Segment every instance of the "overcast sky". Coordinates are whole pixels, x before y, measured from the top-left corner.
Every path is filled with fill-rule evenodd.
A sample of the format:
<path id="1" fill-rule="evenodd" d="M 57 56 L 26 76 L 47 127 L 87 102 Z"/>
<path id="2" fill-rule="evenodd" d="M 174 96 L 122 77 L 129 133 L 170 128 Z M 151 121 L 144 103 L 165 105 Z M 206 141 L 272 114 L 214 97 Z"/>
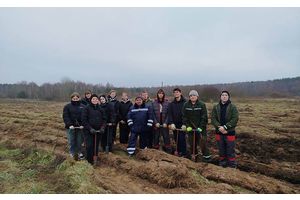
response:
<path id="1" fill-rule="evenodd" d="M 165 85 L 175 85 L 224 83 L 245 81 L 268 80 L 279 78 L 300 76 L 300 8 L 0 8 L 0 83 L 14 83 L 22 81 L 33 82 L 40 84 L 47 82 L 53 83 L 61 81 L 64 77 L 95 84 L 109 82 L 116 86 L 159 86 L 163 80 Z"/>

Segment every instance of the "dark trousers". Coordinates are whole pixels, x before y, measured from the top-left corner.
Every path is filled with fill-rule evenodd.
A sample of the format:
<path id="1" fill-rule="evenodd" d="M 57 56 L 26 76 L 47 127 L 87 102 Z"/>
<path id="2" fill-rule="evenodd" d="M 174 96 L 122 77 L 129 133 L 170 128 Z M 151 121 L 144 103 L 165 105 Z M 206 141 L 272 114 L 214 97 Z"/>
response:
<path id="1" fill-rule="evenodd" d="M 216 139 L 219 151 L 219 163 L 221 166 L 225 166 L 227 165 L 230 167 L 236 167 L 237 163 L 236 164 L 235 149 L 235 135 L 224 135 L 216 134 Z"/>
<path id="2" fill-rule="evenodd" d="M 178 130 L 174 131 L 173 132 L 174 139 L 176 143 L 176 148 L 177 148 L 176 150 L 178 151 L 179 155 L 185 156 L 187 152 L 186 151 L 186 141 L 185 132 L 181 131 L 176 131 Z M 177 140 L 178 138 L 178 142 Z"/>
<path id="3" fill-rule="evenodd" d="M 173 153 L 170 151 L 172 151 L 170 143 L 170 139 L 169 130 L 168 128 L 155 128 L 154 131 L 154 139 L 153 146 L 155 149 L 159 149 L 160 147 L 160 139 L 161 135 L 163 137 L 164 145 L 164 150 L 169 153 Z"/>
<path id="4" fill-rule="evenodd" d="M 154 131 L 152 127 L 147 127 L 147 131 L 146 129 L 144 133 L 145 133 L 146 146 L 149 148 L 153 148 L 153 137 Z M 141 141 L 141 139 L 139 143 L 140 147 L 142 146 Z"/>
<path id="5" fill-rule="evenodd" d="M 113 141 L 113 126 L 106 126 L 105 131 L 101 139 L 101 145 L 104 152 L 105 150 L 106 152 L 107 148 L 110 153 L 112 151 Z"/>
<path id="6" fill-rule="evenodd" d="M 128 142 L 130 130 L 129 126 L 126 124 L 119 123 L 120 136 L 119 140 L 120 138 L 120 143 L 125 144 L 129 143 Z"/>
<path id="7" fill-rule="evenodd" d="M 140 136 L 139 141 L 140 139 L 140 147 L 141 149 L 145 149 L 147 146 L 147 137 L 146 132 L 143 132 L 139 133 L 131 131 L 131 132 L 128 145 L 127 150 L 129 155 L 133 155 L 135 153 L 136 147 L 136 143 L 138 136 Z"/>
<path id="8" fill-rule="evenodd" d="M 206 133 L 204 134 L 200 133 L 196 131 L 191 131 L 193 132 L 188 132 L 188 139 L 190 148 L 189 149 L 189 153 L 192 154 L 193 154 L 193 151 L 196 154 L 198 154 L 198 149 L 197 149 L 199 144 L 200 144 L 200 148 L 202 153 L 202 156 L 205 158 L 210 158 L 211 155 L 210 154 L 209 150 L 207 146 L 207 137 Z M 194 141 L 194 137 L 195 135 L 195 139 Z"/>
<path id="9" fill-rule="evenodd" d="M 115 141 L 116 137 L 116 133 L 117 127 L 118 126 L 114 125 L 110 127 L 112 130 L 112 141 Z"/>
<path id="10" fill-rule="evenodd" d="M 101 139 L 101 134 L 97 133 L 95 134 L 91 134 L 88 130 L 86 133 L 85 131 L 86 148 L 86 158 L 89 163 L 93 164 L 93 157 L 94 155 L 98 156 L 98 152 L 99 148 L 98 149 L 99 143 L 99 142 Z"/>

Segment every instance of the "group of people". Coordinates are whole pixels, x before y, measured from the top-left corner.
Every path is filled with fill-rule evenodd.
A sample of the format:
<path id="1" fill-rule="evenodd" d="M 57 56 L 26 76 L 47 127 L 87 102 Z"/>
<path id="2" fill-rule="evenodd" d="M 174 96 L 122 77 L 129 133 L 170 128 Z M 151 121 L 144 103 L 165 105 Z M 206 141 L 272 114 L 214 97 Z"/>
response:
<path id="1" fill-rule="evenodd" d="M 117 100 L 116 90 L 111 90 L 107 97 L 103 95 L 98 96 L 90 91 L 85 92 L 85 97 L 81 100 L 79 94 L 75 92 L 71 96 L 71 102 L 64 106 L 63 117 L 67 133 L 71 156 L 78 155 L 79 159 L 84 159 L 82 148 L 83 140 L 86 148 L 86 158 L 89 163 L 93 163 L 93 157 L 98 155 L 100 143 L 103 151 L 112 151 L 113 145 L 116 140 L 116 135 L 117 125 L 119 125 L 119 141 L 123 144 L 127 144 L 127 151 L 129 156 L 133 156 L 136 151 L 138 136 L 139 138 L 139 149 L 145 149 L 150 148 L 161 149 L 168 153 L 193 159 L 198 155 L 198 144 L 202 153 L 202 161 L 207 162 L 211 162 L 211 155 L 207 146 L 207 131 L 208 117 L 205 103 L 200 100 L 197 90 L 190 90 L 188 99 L 183 98 L 182 91 L 177 87 L 173 91 L 174 100 L 169 102 L 163 89 L 158 90 L 154 102 L 150 99 L 147 91 L 143 91 L 140 95 L 135 98 L 133 103 L 129 100 L 127 92 L 122 92 L 121 101 Z M 220 95 L 220 100 L 218 104 L 214 105 L 211 116 L 211 122 L 216 131 L 216 139 L 219 150 L 219 166 L 228 167 L 236 168 L 237 164 L 235 156 L 235 130 L 238 120 L 238 111 L 235 105 L 231 103 L 229 91 L 222 91 Z M 171 130 L 173 133 L 173 138 L 176 144 L 175 150 L 172 148 L 170 135 Z M 161 136 L 163 140 L 161 143 Z"/>

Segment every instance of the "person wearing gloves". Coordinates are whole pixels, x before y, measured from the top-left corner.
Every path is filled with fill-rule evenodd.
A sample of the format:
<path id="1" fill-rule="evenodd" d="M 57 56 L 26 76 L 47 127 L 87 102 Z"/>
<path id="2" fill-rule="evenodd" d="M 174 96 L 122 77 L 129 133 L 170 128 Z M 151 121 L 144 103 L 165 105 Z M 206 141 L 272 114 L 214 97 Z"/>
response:
<path id="1" fill-rule="evenodd" d="M 147 137 L 146 132 L 148 129 L 148 127 L 152 127 L 153 123 L 152 114 L 152 110 L 148 106 L 147 107 L 143 101 L 142 97 L 139 96 L 135 98 L 135 104 L 131 107 L 129 113 L 128 111 L 127 120 L 128 125 L 130 128 L 131 132 L 127 149 L 129 156 L 133 156 L 136 150 L 136 145 L 137 137 L 140 136 L 140 148 L 142 149 L 146 149 L 147 147 Z"/>
<path id="2" fill-rule="evenodd" d="M 188 138 L 190 146 L 190 153 L 189 151 L 190 155 L 194 149 L 196 156 L 198 153 L 197 146 L 199 143 L 199 139 L 200 141 L 200 146 L 202 153 L 203 159 L 201 159 L 205 162 L 210 162 L 211 160 L 211 156 L 209 151 L 207 147 L 207 136 L 206 127 L 208 122 L 207 111 L 205 103 L 199 100 L 199 95 L 197 91 L 192 89 L 189 93 L 189 101 L 187 101 L 184 105 L 182 110 L 183 114 L 183 124 L 181 128 L 187 132 L 188 134 Z M 194 139 L 195 141 L 195 147 L 194 144 Z M 194 133 L 195 130 L 195 134 Z"/>
<path id="3" fill-rule="evenodd" d="M 121 145 L 122 144 L 127 144 L 128 142 L 129 137 L 130 129 L 127 123 L 127 115 L 131 106 L 133 105 L 131 101 L 128 98 L 128 94 L 125 92 L 122 93 L 122 98 L 119 107 L 119 117 L 120 121 L 119 123 L 120 137 L 119 137 Z"/>
<path id="4" fill-rule="evenodd" d="M 216 139 L 219 151 L 219 165 L 223 167 L 227 167 L 236 168 L 237 164 L 235 154 L 235 134 L 236 136 L 235 128 L 237 124 L 239 118 L 239 114 L 237 109 L 235 105 L 231 103 L 230 99 L 230 95 L 228 91 L 222 91 L 220 96 L 220 100 L 218 104 L 213 107 L 211 118 L 212 125 L 216 128 Z"/>
<path id="5" fill-rule="evenodd" d="M 80 97 L 79 93 L 75 92 L 71 94 L 71 102 L 64 106 L 63 111 L 63 120 L 65 124 L 65 128 L 67 129 L 67 135 L 69 148 L 69 152 L 71 157 L 74 158 L 75 154 L 79 159 L 83 159 L 84 157 L 82 153 L 83 133 L 83 128 L 81 118 L 82 111 L 85 105 L 81 104 Z"/>
<path id="6" fill-rule="evenodd" d="M 157 98 L 153 103 L 153 109 L 154 129 L 154 139 L 153 146 L 156 150 L 160 148 L 160 136 L 162 135 L 164 143 L 164 150 L 168 153 L 172 153 L 172 147 L 171 149 L 169 130 L 167 125 L 168 123 L 168 109 L 169 103 L 167 99 L 165 99 L 165 92 L 161 89 L 159 89 L 157 93 Z"/>
<path id="7" fill-rule="evenodd" d="M 186 143 L 185 132 L 181 131 L 176 131 L 176 129 L 180 129 L 183 124 L 182 120 L 182 110 L 183 106 L 186 101 L 186 100 L 182 95 L 181 90 L 178 88 L 174 88 L 176 89 L 173 89 L 174 100 L 169 104 L 168 115 L 168 119 L 169 129 L 173 131 L 174 139 L 176 143 L 176 148 L 177 148 L 175 152 L 177 152 L 179 156 L 186 156 Z"/>
<path id="8" fill-rule="evenodd" d="M 101 135 L 105 132 L 106 120 L 107 120 L 105 112 L 100 106 L 98 97 L 96 94 L 92 94 L 91 97 L 91 104 L 86 107 L 85 108 L 82 113 L 82 121 L 84 128 L 85 132 L 86 148 L 87 155 L 86 157 L 88 162 L 92 164 L 93 164 L 93 159 L 95 148 L 96 150 L 96 155 L 94 156 L 98 156 L 98 150 L 99 142 L 101 139 Z"/>

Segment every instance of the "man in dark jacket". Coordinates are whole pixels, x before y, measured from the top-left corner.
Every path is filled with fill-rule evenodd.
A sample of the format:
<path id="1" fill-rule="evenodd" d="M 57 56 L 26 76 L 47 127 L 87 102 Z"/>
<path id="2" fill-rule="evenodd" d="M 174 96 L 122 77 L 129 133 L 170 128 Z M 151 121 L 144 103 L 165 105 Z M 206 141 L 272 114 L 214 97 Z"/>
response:
<path id="1" fill-rule="evenodd" d="M 127 123 L 127 115 L 131 106 L 133 105 L 131 101 L 128 98 L 128 94 L 125 92 L 123 92 L 122 95 L 122 99 L 120 103 L 119 110 L 119 115 L 120 123 L 119 121 L 120 138 L 120 143 L 125 144 L 129 143 L 128 142 L 129 135 L 130 131 L 130 129 Z"/>
<path id="2" fill-rule="evenodd" d="M 197 145 L 200 139 L 200 146 L 202 153 L 203 159 L 201 159 L 205 162 L 210 162 L 211 158 L 210 152 L 209 151 L 207 147 L 207 136 L 206 127 L 208 122 L 207 111 L 205 103 L 199 100 L 199 96 L 197 91 L 192 89 L 189 93 L 189 101 L 184 104 L 182 112 L 183 112 L 183 123 L 182 130 L 186 129 L 188 136 L 190 147 L 190 153 L 195 153 L 196 155 L 198 154 Z"/>
<path id="3" fill-rule="evenodd" d="M 147 127 L 146 133 L 144 134 L 146 134 L 147 146 L 149 148 L 153 148 L 153 138 L 154 132 L 153 127 Z M 148 108 L 149 106 L 149 109 L 153 110 L 153 102 L 150 98 L 148 93 L 145 89 L 144 91 L 142 91 L 141 95 L 143 99 L 143 101 Z M 153 111 L 152 112 L 153 114 Z"/>
<path id="4" fill-rule="evenodd" d="M 216 128 L 216 139 L 219 150 L 219 165 L 224 167 L 228 166 L 233 168 L 237 168 L 237 164 L 235 156 L 235 133 L 236 135 L 235 128 L 238 121 L 239 115 L 238 111 L 235 105 L 231 103 L 230 99 L 230 95 L 228 91 L 222 91 L 220 97 L 220 102 L 213 107 L 211 118 L 212 125 Z"/>
<path id="5" fill-rule="evenodd" d="M 169 105 L 168 114 L 168 119 L 169 129 L 173 131 L 174 139 L 176 143 L 176 152 L 177 150 L 179 156 L 186 156 L 186 145 L 185 132 L 181 131 L 177 131 L 176 129 L 181 129 L 182 124 L 183 126 L 183 122 L 182 115 L 183 117 L 182 110 L 183 106 L 186 101 L 184 97 L 183 97 L 180 89 L 176 87 L 173 91 L 174 99 Z"/>
<path id="6" fill-rule="evenodd" d="M 82 153 L 83 133 L 82 131 L 83 129 L 81 118 L 82 111 L 84 107 L 81 103 L 80 99 L 80 95 L 76 92 L 75 92 L 71 94 L 71 102 L 64 106 L 63 111 L 63 118 L 67 132 L 70 156 L 73 157 L 76 155 L 80 158 L 78 159 L 83 159 L 84 157 Z"/>
<path id="7" fill-rule="evenodd" d="M 147 127 L 151 127 L 153 124 L 152 114 L 152 110 L 147 106 L 145 104 L 143 101 L 142 97 L 139 96 L 135 98 L 135 104 L 131 107 L 127 117 L 128 118 L 127 122 L 129 127 L 130 127 L 131 131 L 130 137 L 127 149 L 129 156 L 135 155 L 134 154 L 136 149 L 136 145 L 137 137 L 140 136 L 141 145 L 140 148 L 142 149 L 146 149 L 147 147 L 146 134 Z"/>
<path id="8" fill-rule="evenodd" d="M 99 102 L 98 96 L 96 94 L 92 94 L 91 97 L 91 104 L 86 107 L 83 111 L 82 116 L 82 122 L 85 130 L 86 148 L 87 155 L 87 159 L 89 163 L 93 164 L 93 156 L 98 156 L 98 151 L 99 141 L 101 140 L 101 136 L 104 132 L 107 118 L 106 117 L 105 111 L 100 107 Z"/>
<path id="9" fill-rule="evenodd" d="M 112 124 L 114 124 L 116 120 L 116 118 L 114 110 L 113 105 L 109 103 L 108 102 L 105 95 L 100 95 L 99 97 L 100 101 L 100 105 L 103 110 L 105 111 L 107 119 L 107 125 L 106 123 L 105 133 L 102 135 L 101 142 L 102 149 L 106 151 L 112 152 L 113 142 L 112 135 L 113 131 L 112 128 Z"/>
<path id="10" fill-rule="evenodd" d="M 111 90 L 109 93 L 108 97 L 107 98 L 109 103 L 112 104 L 113 109 L 114 107 L 114 111 L 113 115 L 115 115 L 114 118 L 116 119 L 111 128 L 112 130 L 112 136 L 113 142 L 115 142 L 116 136 L 116 131 L 117 125 L 119 121 L 118 116 L 119 118 L 119 107 L 120 103 L 117 99 L 117 94 L 115 90 Z"/>
<path id="11" fill-rule="evenodd" d="M 172 151 L 170 141 L 169 130 L 167 125 L 168 121 L 168 108 L 169 104 L 168 100 L 165 97 L 165 92 L 161 89 L 159 89 L 157 93 L 157 98 L 153 103 L 153 112 L 154 126 L 155 124 L 154 131 L 154 140 L 153 144 L 155 149 L 159 149 L 160 147 L 160 139 L 161 135 L 163 137 L 164 145 L 164 150 L 168 153 L 172 153 Z"/>

